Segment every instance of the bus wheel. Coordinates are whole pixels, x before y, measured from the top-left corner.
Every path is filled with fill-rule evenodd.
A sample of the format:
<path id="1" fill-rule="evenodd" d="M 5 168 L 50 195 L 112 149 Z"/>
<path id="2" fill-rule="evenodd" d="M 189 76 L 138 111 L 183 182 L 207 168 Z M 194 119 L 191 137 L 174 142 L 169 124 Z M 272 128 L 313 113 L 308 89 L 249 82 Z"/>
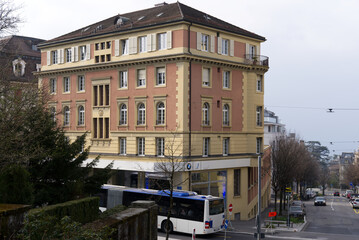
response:
<path id="1" fill-rule="evenodd" d="M 166 233 L 167 232 L 172 233 L 173 231 L 173 225 L 170 220 L 169 223 L 168 228 L 166 231 L 167 223 L 166 225 L 167 221 L 168 220 L 164 220 L 161 225 L 161 230 Z"/>

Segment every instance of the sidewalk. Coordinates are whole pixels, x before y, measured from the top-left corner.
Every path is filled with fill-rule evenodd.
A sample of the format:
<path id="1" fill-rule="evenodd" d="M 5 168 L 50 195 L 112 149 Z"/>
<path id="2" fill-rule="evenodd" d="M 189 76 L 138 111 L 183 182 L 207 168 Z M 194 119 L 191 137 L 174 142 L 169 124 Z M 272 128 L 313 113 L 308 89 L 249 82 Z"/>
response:
<path id="1" fill-rule="evenodd" d="M 271 219 L 267 216 L 269 212 L 274 211 L 274 203 L 271 203 L 261 214 L 261 226 L 262 224 L 261 232 L 263 233 L 270 234 L 283 231 L 290 232 L 300 232 L 305 227 L 306 223 L 306 218 L 303 224 L 294 224 L 290 227 L 281 227 L 283 226 L 273 228 L 273 230 L 269 229 L 265 229 L 264 220 L 269 220 Z M 244 234 L 252 235 L 257 232 L 255 220 L 257 219 L 253 218 L 255 219 L 247 220 L 234 220 L 229 223 L 229 227 L 228 227 L 227 231 L 236 232 Z M 231 227 L 232 224 L 232 229 Z"/>

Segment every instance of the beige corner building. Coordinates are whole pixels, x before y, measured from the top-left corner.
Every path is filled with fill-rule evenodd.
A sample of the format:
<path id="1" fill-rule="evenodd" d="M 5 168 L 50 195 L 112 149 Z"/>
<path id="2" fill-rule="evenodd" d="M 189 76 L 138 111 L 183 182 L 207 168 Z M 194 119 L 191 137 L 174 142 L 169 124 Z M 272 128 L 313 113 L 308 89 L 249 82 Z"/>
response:
<path id="1" fill-rule="evenodd" d="M 195 191 L 201 194 L 220 196 L 225 196 L 226 205 L 233 204 L 232 219 L 249 219 L 255 217 L 257 210 L 257 156 L 263 153 L 263 115 L 264 75 L 268 68 L 268 58 L 260 54 L 261 45 L 265 38 L 177 2 L 172 4 L 161 4 L 152 8 L 115 16 L 48 41 L 41 44 L 41 71 L 38 75 L 41 84 L 52 96 L 49 108 L 72 140 L 88 131 L 87 143 L 91 148 L 90 159 L 100 155 L 99 168 L 103 168 L 113 161 L 114 174 L 109 183 L 127 186 L 157 188 L 155 182 L 168 185 L 168 178 L 158 167 L 159 162 L 164 161 L 170 155 L 168 147 L 173 142 L 177 149 L 175 155 L 185 162 L 184 167 L 175 172 L 176 188 Z M 262 207 L 268 206 L 270 190 L 269 170 L 262 171 Z M 269 153 L 262 164 L 270 167 Z"/>

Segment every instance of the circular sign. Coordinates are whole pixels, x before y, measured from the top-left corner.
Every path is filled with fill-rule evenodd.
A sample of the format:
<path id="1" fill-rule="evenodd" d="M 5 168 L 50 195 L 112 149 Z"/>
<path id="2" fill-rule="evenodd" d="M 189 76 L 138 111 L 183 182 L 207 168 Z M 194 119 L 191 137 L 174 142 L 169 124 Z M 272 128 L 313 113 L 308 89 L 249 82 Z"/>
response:
<path id="1" fill-rule="evenodd" d="M 189 170 L 191 169 L 191 163 L 188 163 L 186 167 L 188 171 Z"/>
<path id="2" fill-rule="evenodd" d="M 233 208 L 232 204 L 229 204 L 228 211 L 231 213 L 233 209 Z"/>

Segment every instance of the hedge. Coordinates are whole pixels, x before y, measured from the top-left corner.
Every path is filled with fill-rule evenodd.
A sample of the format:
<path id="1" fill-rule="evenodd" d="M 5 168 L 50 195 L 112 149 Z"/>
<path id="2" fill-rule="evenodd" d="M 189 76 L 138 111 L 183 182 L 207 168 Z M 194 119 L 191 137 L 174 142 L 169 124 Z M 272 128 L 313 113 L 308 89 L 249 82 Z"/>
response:
<path id="1" fill-rule="evenodd" d="M 35 216 L 40 214 L 44 214 L 55 217 L 59 220 L 66 216 L 70 216 L 73 221 L 79 222 L 83 224 L 93 221 L 97 219 L 99 214 L 99 197 L 89 197 L 81 199 L 70 201 L 54 205 L 51 205 L 44 207 L 30 210 L 28 214 Z"/>

